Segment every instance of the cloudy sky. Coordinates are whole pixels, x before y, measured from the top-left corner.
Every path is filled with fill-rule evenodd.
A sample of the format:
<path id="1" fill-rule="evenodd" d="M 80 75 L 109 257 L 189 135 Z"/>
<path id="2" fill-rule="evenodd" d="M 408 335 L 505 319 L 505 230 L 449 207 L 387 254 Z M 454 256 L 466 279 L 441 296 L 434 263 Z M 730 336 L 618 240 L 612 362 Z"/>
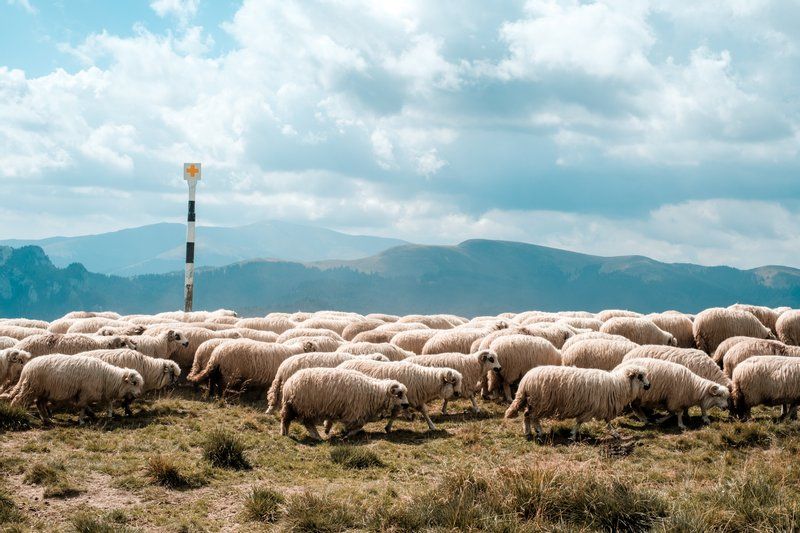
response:
<path id="1" fill-rule="evenodd" d="M 238 225 L 265 219 L 279 219 L 427 243 L 453 243 L 476 237 L 519 240 L 604 255 L 643 254 L 662 260 L 749 267 L 772 263 L 800 265 L 800 0 L 549 1 L 419 0 L 244 0 L 160 0 L 139 2 L 0 0 L 0 238 L 85 234 L 156 222 L 184 220 L 186 187 L 180 176 L 182 161 L 203 161 L 205 176 L 198 193 L 198 216 L 201 224 Z"/>

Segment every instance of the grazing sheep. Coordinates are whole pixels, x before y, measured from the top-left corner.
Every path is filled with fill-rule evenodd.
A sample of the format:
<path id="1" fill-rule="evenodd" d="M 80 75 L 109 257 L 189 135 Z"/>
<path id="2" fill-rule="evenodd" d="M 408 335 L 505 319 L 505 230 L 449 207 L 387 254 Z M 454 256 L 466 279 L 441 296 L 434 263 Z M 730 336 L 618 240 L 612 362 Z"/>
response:
<path id="1" fill-rule="evenodd" d="M 207 319 L 206 321 L 211 323 L 227 325 L 231 325 L 232 326 L 237 324 L 239 318 L 234 316 L 214 316 Z"/>
<path id="2" fill-rule="evenodd" d="M 658 421 L 659 424 L 665 421 L 671 416 L 676 415 L 679 429 L 686 429 L 683 421 L 684 411 L 695 405 L 700 406 L 703 423 L 710 423 L 707 412 L 713 406 L 726 411 L 728 407 L 729 393 L 728 388 L 698 376 L 684 366 L 670 361 L 648 358 L 642 358 L 624 363 L 619 368 L 634 366 L 644 368 L 651 385 L 649 389 L 642 392 L 631 404 L 640 420 L 647 422 L 647 418 L 642 411 L 643 407 L 654 409 L 665 408 L 669 414 Z"/>
<path id="3" fill-rule="evenodd" d="M 238 321 L 236 325 L 241 328 L 244 328 L 263 331 L 269 331 L 279 335 L 287 331 L 297 327 L 297 323 L 286 318 L 282 317 L 269 317 L 265 318 L 243 318 Z"/>
<path id="4" fill-rule="evenodd" d="M 436 398 L 446 399 L 461 397 L 463 380 L 461 374 L 452 368 L 430 368 L 407 362 L 378 362 L 361 358 L 342 363 L 338 368 L 358 371 L 375 378 L 384 379 L 394 379 L 406 386 L 408 390 L 408 401 L 411 407 L 419 411 L 423 416 L 430 430 L 435 432 L 436 428 L 429 416 L 426 404 Z M 385 428 L 387 432 L 391 431 L 395 417 L 397 413 L 393 411 Z"/>
<path id="5" fill-rule="evenodd" d="M 781 405 L 783 409 L 781 419 L 787 418 L 795 418 L 800 397 L 800 358 L 779 356 L 763 356 L 748 359 L 737 366 L 733 373 L 733 382 L 731 396 L 732 410 L 739 419 L 749 419 L 751 408 L 758 405 L 765 405 L 770 406 Z"/>
<path id="6" fill-rule="evenodd" d="M 756 338 L 769 339 L 775 338 L 769 329 L 762 324 L 752 313 L 742 310 L 719 308 L 711 308 L 703 311 L 697 315 L 693 323 L 694 336 L 697 348 L 712 355 L 721 342 L 728 338 L 736 336 L 748 336 Z"/>
<path id="7" fill-rule="evenodd" d="M 218 338 L 242 338 L 238 332 L 231 330 L 217 332 L 191 325 L 175 324 L 165 324 L 167 325 L 154 326 L 145 331 L 144 335 L 149 336 L 157 336 L 170 330 L 180 332 L 182 337 L 186 337 L 190 343 L 187 347 L 179 346 L 177 352 L 173 353 L 171 359 L 177 362 L 183 371 L 190 369 L 193 363 L 196 351 L 201 344 L 209 339 Z"/>
<path id="8" fill-rule="evenodd" d="M 532 368 L 544 365 L 562 365 L 562 360 L 559 350 L 546 340 L 541 338 L 525 335 L 511 335 L 497 338 L 490 346 L 490 350 L 497 354 L 499 362 L 502 368 L 500 372 L 489 374 L 486 393 L 494 392 L 502 382 L 503 393 L 506 401 L 512 402 L 511 386 L 517 382 Z"/>
<path id="9" fill-rule="evenodd" d="M 229 342 L 235 339 L 219 338 L 212 338 L 202 343 L 195 352 L 194 358 L 189 375 L 195 375 L 201 372 L 205 367 L 213 352 L 217 347 L 226 342 Z"/>
<path id="10" fill-rule="evenodd" d="M 434 329 L 419 329 L 400 332 L 393 336 L 390 343 L 415 354 L 421 354 L 426 342 L 439 333 L 440 330 Z"/>
<path id="11" fill-rule="evenodd" d="M 431 329 L 444 330 L 451 329 L 456 325 L 460 324 L 460 321 L 456 324 L 447 316 L 443 315 L 408 315 L 401 318 L 396 322 L 401 323 L 417 323 L 422 324 Z"/>
<path id="12" fill-rule="evenodd" d="M 278 334 L 268 331 L 264 331 L 238 327 L 227 329 L 218 333 L 226 338 L 246 338 L 263 342 L 277 342 Z"/>
<path id="13" fill-rule="evenodd" d="M 81 319 L 99 317 L 104 318 L 115 319 L 115 320 L 120 318 L 120 314 L 113 312 L 99 312 L 77 311 L 72 312 L 68 313 L 61 318 L 66 319 Z"/>
<path id="14" fill-rule="evenodd" d="M 570 326 L 554 322 L 552 323 L 542 323 L 530 324 L 523 327 L 523 334 L 539 337 L 545 339 L 559 349 L 563 347 L 567 340 L 576 335 L 576 332 Z"/>
<path id="15" fill-rule="evenodd" d="M 11 325 L 0 324 L 0 336 L 13 338 L 18 340 L 22 340 L 32 336 L 42 334 L 44 330 L 37 328 L 26 327 Z"/>
<path id="16" fill-rule="evenodd" d="M 652 321 L 646 318 L 636 317 L 615 317 L 607 320 L 603 324 L 600 331 L 604 333 L 621 335 L 638 344 L 660 344 L 673 346 L 677 346 L 676 338 L 671 334 L 661 329 Z"/>
<path id="17" fill-rule="evenodd" d="M 181 347 L 186 348 L 189 346 L 189 339 L 179 331 L 171 330 L 167 330 L 155 336 L 143 335 L 126 337 L 134 344 L 134 349 L 146 355 L 157 358 L 164 359 L 172 359 Z"/>
<path id="18" fill-rule="evenodd" d="M 389 343 L 395 335 L 396 335 L 400 332 L 393 330 L 380 330 L 376 327 L 375 329 L 364 331 L 355 335 L 351 342 L 356 343 L 372 343 L 376 344 L 381 343 Z"/>
<path id="19" fill-rule="evenodd" d="M 766 327 L 774 334 L 777 334 L 776 329 L 776 322 L 780 314 L 769 308 L 770 307 L 736 303 L 728 307 L 730 309 L 734 309 L 746 311 L 752 314 Z"/>
<path id="20" fill-rule="evenodd" d="M 489 350 L 484 350 L 479 352 L 468 355 L 457 353 L 420 355 L 409 358 L 408 362 L 430 367 L 444 367 L 454 369 L 461 373 L 463 380 L 463 394 L 471 400 L 473 413 L 480 412 L 475 396 L 481 389 L 489 372 L 501 372 L 501 367 L 497 354 Z M 447 414 L 448 399 L 444 399 L 441 411 L 443 415 Z"/>
<path id="21" fill-rule="evenodd" d="M 180 375 L 180 369 L 176 362 L 170 360 L 153 358 L 134 350 L 126 349 L 119 349 L 115 350 L 98 350 L 81 353 L 82 356 L 97 358 L 118 368 L 132 369 L 138 372 L 144 380 L 142 390 L 142 394 L 155 390 L 175 385 Z M 131 416 L 132 412 L 130 408 L 131 398 L 123 398 L 123 407 L 126 415 Z"/>
<path id="22" fill-rule="evenodd" d="M 334 368 L 347 361 L 361 357 L 377 361 L 388 362 L 388 358 L 380 354 L 373 354 L 358 356 L 342 352 L 331 353 L 327 352 L 311 352 L 291 356 L 281 363 L 267 394 L 268 407 L 266 414 L 272 414 L 281 406 L 283 386 L 287 379 L 299 370 L 307 368 Z"/>
<path id="23" fill-rule="evenodd" d="M 0 349 L 4 349 L 9 348 L 14 346 L 19 342 L 17 339 L 10 337 L 0 337 Z"/>
<path id="24" fill-rule="evenodd" d="M 311 351 L 326 352 L 334 352 L 345 343 L 329 337 L 319 336 L 314 336 L 312 337 L 297 337 L 289 340 L 283 343 L 285 345 L 289 345 L 304 344 L 313 345 L 314 349 Z"/>
<path id="25" fill-rule="evenodd" d="M 613 318 L 621 317 L 638 318 L 644 316 L 640 313 L 627 310 L 612 309 L 610 310 L 605 310 L 597 313 L 595 317 L 602 322 L 605 322 Z"/>
<path id="26" fill-rule="evenodd" d="M 648 314 L 646 318 L 650 319 L 653 323 L 661 329 L 671 334 L 675 337 L 677 343 L 677 347 L 686 348 L 695 348 L 695 343 L 692 320 L 682 314 L 673 312 L 673 313 Z"/>
<path id="27" fill-rule="evenodd" d="M 395 315 L 380 313 L 371 313 L 365 316 L 366 319 L 377 319 L 383 321 L 384 323 L 388 323 L 397 322 L 400 318 L 399 316 Z"/>
<path id="28" fill-rule="evenodd" d="M 575 440 L 582 424 L 592 419 L 604 420 L 611 430 L 611 421 L 622 413 L 623 409 L 640 396 L 641 392 L 651 388 L 645 368 L 631 365 L 616 369 L 610 372 L 600 370 L 569 367 L 544 366 L 531 369 L 523 378 L 513 402 L 504 414 L 506 419 L 515 418 L 524 407 L 524 434 L 527 439 L 532 439 L 531 426 L 535 429 L 537 436 L 541 437 L 542 433 L 540 419 L 551 417 L 562 419 L 575 418 L 575 424 L 570 437 Z"/>
<path id="29" fill-rule="evenodd" d="M 611 340 L 599 338 L 601 339 L 589 339 L 573 344 L 568 348 L 562 351 L 562 365 L 583 368 L 592 368 L 609 371 L 617 367 L 623 360 L 626 354 L 640 345 L 627 340 Z"/>
<path id="30" fill-rule="evenodd" d="M 313 350 L 312 343 L 299 343 L 288 345 L 273 343 L 263 343 L 246 339 L 241 339 L 223 343 L 214 349 L 206 365 L 197 373 L 187 375 L 188 381 L 195 383 L 208 382 L 209 395 L 213 396 L 215 391 L 221 396 L 224 390 L 236 388 L 262 388 L 266 389 L 270 386 L 281 363 L 290 356 Z"/>
<path id="31" fill-rule="evenodd" d="M 294 329 L 286 331 L 279 335 L 276 342 L 280 343 L 284 343 L 290 340 L 300 337 L 329 337 L 338 341 L 345 341 L 339 334 L 330 330 L 317 328 L 311 328 L 299 327 Z"/>
<path id="32" fill-rule="evenodd" d="M 597 318 L 594 313 L 589 312 L 585 311 L 561 311 L 556 314 L 559 316 L 571 318 L 580 318 L 595 319 Z"/>
<path id="33" fill-rule="evenodd" d="M 587 329 L 595 331 L 599 331 L 602 326 L 603 322 L 597 319 L 593 318 L 567 317 L 558 320 L 555 324 L 564 324 L 581 329 Z"/>
<path id="34" fill-rule="evenodd" d="M 44 329 L 45 331 L 49 326 L 49 322 L 41 320 L 22 318 L 15 319 L 0 319 L 0 324 L 14 326 L 18 326 L 28 328 Z"/>
<path id="35" fill-rule="evenodd" d="M 613 335 L 605 333 L 591 331 L 593 332 L 580 333 L 568 339 L 561 348 L 562 352 L 570 348 L 575 343 L 591 339 L 602 339 L 632 342 L 627 338 L 621 335 Z"/>
<path id="36" fill-rule="evenodd" d="M 14 385 L 18 380 L 23 366 L 31 359 L 31 355 L 27 352 L 13 348 L 0 349 L 0 392 L 2 392 L 7 388 Z"/>
<path id="37" fill-rule="evenodd" d="M 712 358 L 717 365 L 722 369 L 725 354 L 739 342 L 750 340 L 755 340 L 751 337 L 741 336 L 734 336 L 736 337 L 731 337 L 722 341 L 713 353 Z"/>
<path id="38" fill-rule="evenodd" d="M 77 320 L 67 329 L 66 333 L 74 333 L 93 334 L 97 333 L 99 329 L 105 326 L 124 327 L 132 325 L 124 321 L 98 317 L 92 317 L 94 318 L 81 319 Z"/>
<path id="39" fill-rule="evenodd" d="M 800 345 L 800 310 L 787 310 L 780 315 L 776 322 L 776 329 L 778 338 L 786 344 L 795 345 L 795 346 Z"/>
<path id="40" fill-rule="evenodd" d="M 422 350 L 422 354 L 452 353 L 457 352 L 466 354 L 470 352 L 471 347 L 474 341 L 491 333 L 493 329 L 484 328 L 480 329 L 474 328 L 458 328 L 454 329 L 441 331 L 426 342 Z"/>
<path id="41" fill-rule="evenodd" d="M 131 324 L 124 326 L 104 326 L 96 331 L 96 335 L 103 336 L 131 336 L 142 335 L 146 329 L 146 326 L 135 324 Z"/>
<path id="42" fill-rule="evenodd" d="M 33 358 L 56 353 L 69 355 L 78 354 L 82 352 L 101 349 L 135 348 L 134 344 L 125 337 L 115 337 L 92 336 L 80 334 L 59 334 L 46 333 L 32 336 L 18 342 L 15 348 L 28 352 Z"/>
<path id="43" fill-rule="evenodd" d="M 387 343 L 351 342 L 341 346 L 335 351 L 348 353 L 354 355 L 364 355 L 376 353 L 384 355 L 391 361 L 401 361 L 416 354 L 391 344 Z"/>
<path id="44" fill-rule="evenodd" d="M 302 323 L 304 328 L 317 329 L 323 329 L 331 331 L 341 336 L 345 328 L 351 324 L 352 320 L 346 320 L 333 318 L 319 317 L 314 317 Z"/>
<path id="45" fill-rule="evenodd" d="M 775 340 L 750 339 L 736 344 L 725 355 L 723 359 L 723 371 L 726 376 L 731 378 L 735 367 L 751 357 L 765 355 L 777 355 L 791 357 L 800 357 L 800 347 L 787 345 L 779 341 Z"/>
<path id="46" fill-rule="evenodd" d="M 106 403 L 109 417 L 113 416 L 113 401 L 139 397 L 142 393 L 143 377 L 134 370 L 118 368 L 98 359 L 79 355 L 51 354 L 33 359 L 23 366 L 18 382 L 10 392 L 1 396 L 11 401 L 11 405 L 27 408 L 31 403 L 35 403 L 43 422 L 48 423 L 47 403 L 71 402 L 81 409 L 79 423 L 83 423 L 89 405 L 95 403 Z"/>
<path id="47" fill-rule="evenodd" d="M 650 358 L 670 361 L 684 366 L 701 377 L 726 387 L 730 387 L 730 381 L 716 364 L 703 352 L 697 349 L 680 348 L 661 345 L 645 345 L 636 348 L 624 356 L 624 362 L 646 358 Z"/>
<path id="48" fill-rule="evenodd" d="M 375 420 L 385 413 L 407 408 L 409 404 L 406 387 L 398 381 L 389 379 L 377 379 L 367 376 L 360 372 L 338 368 L 310 368 L 300 370 L 288 378 L 283 388 L 283 397 L 281 413 L 281 435 L 287 436 L 291 422 L 295 419 L 299 420 L 307 430 L 310 437 L 316 440 L 322 440 L 316 427 L 322 420 L 331 424 L 338 421 L 343 424 L 342 436 L 349 437 L 359 432 L 367 422 Z"/>
<path id="49" fill-rule="evenodd" d="M 377 319 L 365 319 L 365 320 L 353 322 L 343 329 L 341 335 L 345 341 L 351 341 L 358 334 L 366 331 L 370 331 L 386 323 Z"/>

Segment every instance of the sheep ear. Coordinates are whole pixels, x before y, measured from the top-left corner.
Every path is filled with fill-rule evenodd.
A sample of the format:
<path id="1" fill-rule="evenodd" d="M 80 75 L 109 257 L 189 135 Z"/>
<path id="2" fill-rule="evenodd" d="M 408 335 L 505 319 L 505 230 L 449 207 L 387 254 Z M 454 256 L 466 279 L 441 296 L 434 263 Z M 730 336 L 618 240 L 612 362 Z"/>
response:
<path id="1" fill-rule="evenodd" d="M 636 378 L 638 374 L 638 370 L 635 368 L 631 367 L 631 368 L 626 369 L 625 373 L 626 377 L 630 379 L 634 379 Z"/>
<path id="2" fill-rule="evenodd" d="M 175 333 L 173 330 L 169 330 L 168 333 L 168 339 L 170 340 L 174 340 L 175 338 Z"/>
<path id="3" fill-rule="evenodd" d="M 489 352 L 488 350 L 484 350 L 479 353 L 479 360 L 482 362 L 486 362 L 488 358 L 488 354 Z"/>
<path id="4" fill-rule="evenodd" d="M 123 380 L 124 382 L 129 383 L 130 381 L 130 375 L 128 374 L 126 374 Z"/>
<path id="5" fill-rule="evenodd" d="M 722 396 L 724 392 L 722 387 L 718 385 L 714 385 L 711 389 L 711 394 L 714 396 Z"/>
<path id="6" fill-rule="evenodd" d="M 313 342 L 309 341 L 305 341 L 303 345 L 303 348 L 306 353 L 311 352 L 314 350 L 314 346 Z"/>

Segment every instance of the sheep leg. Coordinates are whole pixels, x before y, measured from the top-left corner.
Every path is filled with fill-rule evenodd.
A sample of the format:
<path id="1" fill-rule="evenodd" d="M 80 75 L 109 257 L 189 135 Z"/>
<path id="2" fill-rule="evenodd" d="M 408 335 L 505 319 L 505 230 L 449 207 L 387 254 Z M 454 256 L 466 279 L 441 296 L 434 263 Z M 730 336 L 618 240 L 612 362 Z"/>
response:
<path id="1" fill-rule="evenodd" d="M 113 419 L 114 414 L 113 413 L 113 401 L 109 401 L 107 407 L 107 415 L 109 419 Z"/>
<path id="2" fill-rule="evenodd" d="M 123 405 L 124 411 L 126 416 L 130 417 L 134 415 L 133 414 L 130 406 L 132 402 L 131 398 L 125 398 L 123 401 Z"/>
<path id="3" fill-rule="evenodd" d="M 436 431 L 437 429 L 430 418 L 425 405 L 422 405 L 418 410 L 421 412 L 428 426 L 430 431 Z"/>
<path id="4" fill-rule="evenodd" d="M 289 403 L 285 403 L 281 411 L 281 436 L 288 436 L 289 432 L 289 428 L 292 421 L 296 416 L 296 414 L 294 410 Z"/>
<path id="5" fill-rule="evenodd" d="M 302 423 L 308 432 L 309 436 L 313 439 L 319 441 L 323 440 L 319 434 L 317 429 L 314 423 L 310 421 L 303 421 Z"/>
<path id="6" fill-rule="evenodd" d="M 543 429 L 542 429 L 540 420 L 537 418 L 532 416 L 531 418 L 537 438 L 542 438 L 543 434 Z"/>
<path id="7" fill-rule="evenodd" d="M 678 426 L 681 430 L 685 430 L 687 428 L 686 427 L 683 422 L 683 418 L 684 414 L 683 410 L 678 410 L 677 414 L 677 418 Z"/>
<path id="8" fill-rule="evenodd" d="M 349 426 L 345 427 L 340 435 L 344 438 L 348 438 L 353 436 L 363 431 L 363 424 L 355 424 L 357 425 Z"/>
<path id="9" fill-rule="evenodd" d="M 532 440 L 533 437 L 531 429 L 531 413 L 529 408 L 526 408 L 523 417 L 523 423 L 524 435 L 527 440 Z"/>
<path id="10" fill-rule="evenodd" d="M 794 404 L 790 404 L 789 406 L 789 410 L 787 415 L 788 419 L 793 420 L 797 418 L 797 415 L 798 405 Z"/>
<path id="11" fill-rule="evenodd" d="M 327 436 L 329 434 L 331 430 L 333 425 L 333 421 L 329 419 L 325 420 L 323 425 L 324 427 L 324 432 Z"/>
<path id="12" fill-rule="evenodd" d="M 704 424 L 710 424 L 711 422 L 707 412 L 706 408 L 701 406 L 701 417 Z"/>
<path id="13" fill-rule="evenodd" d="M 470 398 L 471 403 L 472 405 L 472 409 L 473 413 L 477 414 L 481 412 L 481 411 L 477 403 L 475 394 L 473 394 Z"/>
<path id="14" fill-rule="evenodd" d="M 36 405 L 39 415 L 42 420 L 44 424 L 50 424 L 50 419 L 49 414 L 47 408 L 47 401 L 42 399 L 36 399 Z"/>
<path id="15" fill-rule="evenodd" d="M 510 384 L 506 381 L 504 381 L 503 386 L 503 390 L 506 402 L 510 402 L 509 403 L 513 401 L 513 397 L 512 397 Z"/>
<path id="16" fill-rule="evenodd" d="M 577 439 L 582 421 L 578 419 L 576 419 L 576 421 L 570 435 L 570 440 L 574 441 Z"/>
<path id="17" fill-rule="evenodd" d="M 444 399 L 443 402 L 441 410 L 442 415 L 446 415 L 447 413 L 447 409 L 448 399 Z"/>
<path id="18" fill-rule="evenodd" d="M 650 423 L 648 418 L 644 412 L 641 407 L 641 405 L 637 405 L 633 406 L 632 404 L 632 408 L 635 415 L 640 421 L 646 424 Z"/>
<path id="19" fill-rule="evenodd" d="M 392 430 L 393 424 L 396 417 L 400 409 L 396 407 L 392 409 L 389 417 L 389 421 L 387 423 L 385 427 L 385 432 L 389 434 Z"/>

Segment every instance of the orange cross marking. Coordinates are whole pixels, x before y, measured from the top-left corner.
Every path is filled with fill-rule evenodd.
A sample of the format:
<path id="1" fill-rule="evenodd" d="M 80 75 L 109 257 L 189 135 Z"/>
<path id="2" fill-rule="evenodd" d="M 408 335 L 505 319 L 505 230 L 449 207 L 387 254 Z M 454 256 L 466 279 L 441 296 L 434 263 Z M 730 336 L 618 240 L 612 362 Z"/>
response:
<path id="1" fill-rule="evenodd" d="M 197 169 L 192 163 L 186 170 L 187 174 L 188 173 L 193 179 L 198 172 L 199 174 L 199 169 Z"/>

